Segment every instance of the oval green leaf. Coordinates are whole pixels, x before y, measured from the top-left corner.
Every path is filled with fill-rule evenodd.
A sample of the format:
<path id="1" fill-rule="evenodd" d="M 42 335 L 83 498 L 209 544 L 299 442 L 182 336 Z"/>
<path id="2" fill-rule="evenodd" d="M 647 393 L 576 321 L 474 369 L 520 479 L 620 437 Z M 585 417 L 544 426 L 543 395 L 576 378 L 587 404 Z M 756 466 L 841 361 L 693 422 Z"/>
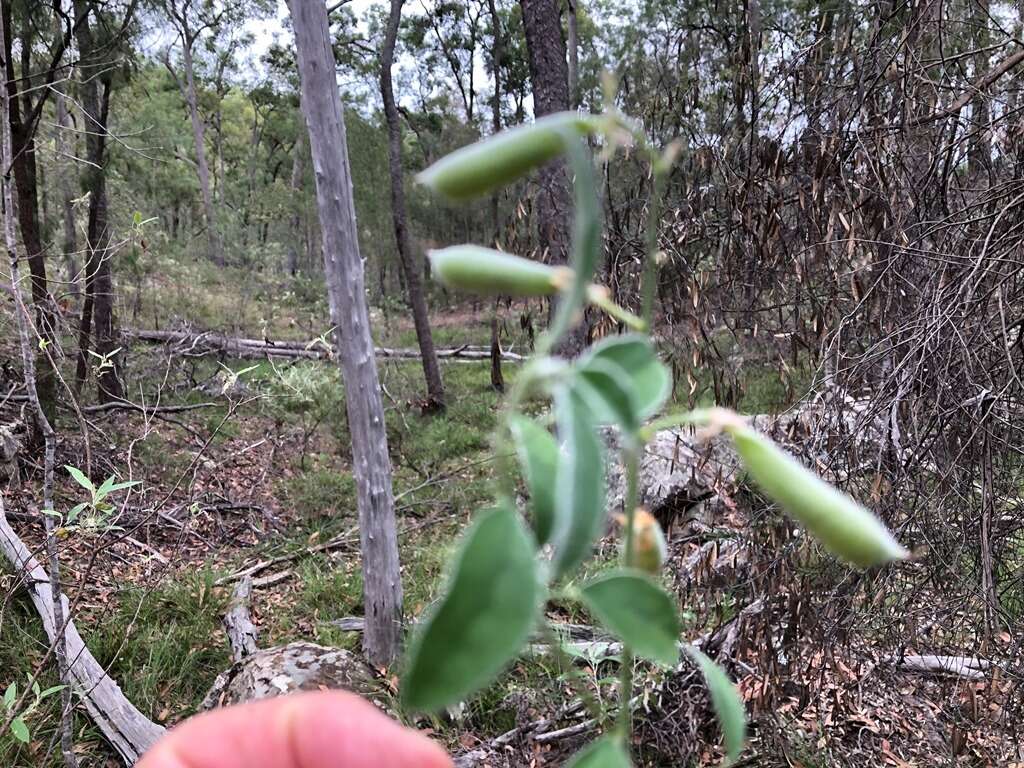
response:
<path id="1" fill-rule="evenodd" d="M 448 287 L 479 294 L 522 296 L 545 296 L 555 294 L 569 279 L 569 271 L 565 268 L 557 268 L 507 253 L 474 245 L 458 245 L 428 252 L 434 277 Z"/>
<path id="2" fill-rule="evenodd" d="M 830 551 L 840 558 L 862 568 L 907 558 L 910 554 L 895 539 L 882 522 L 865 508 L 824 481 L 761 434 L 745 426 L 727 427 L 745 467 L 761 489 L 801 524 Z"/>
<path id="3" fill-rule="evenodd" d="M 515 415 L 510 418 L 509 424 L 530 497 L 530 502 L 534 531 L 538 546 L 544 545 L 551 538 L 555 522 L 555 497 L 556 475 L 559 453 L 557 442 L 548 430 L 526 417 Z"/>
<path id="4" fill-rule="evenodd" d="M 420 183 L 454 200 L 468 200 L 500 188 L 548 162 L 564 151 L 566 130 L 581 136 L 594 132 L 595 119 L 574 112 L 562 112 L 539 119 L 532 123 L 507 130 L 453 152 L 432 165 L 416 177 Z"/>
<path id="5" fill-rule="evenodd" d="M 693 646 L 686 646 L 687 652 L 699 666 L 703 675 L 711 697 L 713 707 L 722 732 L 727 755 L 727 760 L 730 764 L 737 759 L 744 748 L 746 737 L 746 718 L 745 707 L 735 687 L 720 667 L 703 653 Z"/>
<path id="6" fill-rule="evenodd" d="M 611 736 L 606 736 L 588 745 L 578 752 L 567 764 L 567 768 L 631 768 L 631 762 L 628 754 L 620 740 Z"/>
<path id="7" fill-rule="evenodd" d="M 586 585 L 581 591 L 582 598 L 587 607 L 602 624 L 640 656 L 668 666 L 678 663 L 679 649 L 680 621 L 674 600 L 657 584 L 641 572 L 633 570 L 616 570 Z"/>
<path id="8" fill-rule="evenodd" d="M 648 338 L 637 334 L 627 334 L 607 338 L 595 345 L 579 362 L 580 371 L 593 366 L 598 360 L 615 365 L 628 376 L 628 388 L 631 392 L 638 420 L 646 419 L 659 411 L 670 396 L 672 387 L 671 375 L 668 369 L 658 358 Z"/>
<path id="9" fill-rule="evenodd" d="M 30 733 L 26 723 L 21 717 L 15 717 L 10 724 L 10 729 L 14 737 L 19 741 L 23 743 L 28 744 L 30 740 Z"/>
<path id="10" fill-rule="evenodd" d="M 564 388 L 555 393 L 555 408 L 559 434 L 566 445 L 560 453 L 556 476 L 555 523 L 553 542 L 555 546 L 554 573 L 556 579 L 570 572 L 590 555 L 594 543 L 601 534 L 606 520 L 605 503 L 605 469 L 604 448 L 596 432 L 587 403 L 573 390 Z"/>
<path id="11" fill-rule="evenodd" d="M 541 589 L 533 541 L 516 510 L 502 507 L 482 513 L 464 538 L 445 595 L 416 633 L 410 647 L 401 688 L 402 705 L 414 711 L 433 712 L 459 701 L 495 678 L 514 657 L 526 641 L 534 625 L 541 602 Z"/>
<path id="12" fill-rule="evenodd" d="M 598 424 L 615 424 L 631 435 L 639 428 L 639 410 L 633 397 L 631 376 L 618 365 L 606 359 L 598 357 L 590 359 L 585 366 L 578 367 L 572 384 L 590 407 L 593 420 Z"/>

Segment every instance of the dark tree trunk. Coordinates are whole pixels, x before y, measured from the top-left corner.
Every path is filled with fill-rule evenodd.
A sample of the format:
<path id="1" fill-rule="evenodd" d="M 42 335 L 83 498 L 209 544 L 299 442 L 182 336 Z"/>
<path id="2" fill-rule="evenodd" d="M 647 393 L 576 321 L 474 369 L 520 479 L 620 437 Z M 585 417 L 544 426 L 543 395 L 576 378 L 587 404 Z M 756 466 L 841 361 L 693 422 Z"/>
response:
<path id="1" fill-rule="evenodd" d="M 396 243 L 417 337 L 427 389 L 427 409 L 432 410 L 443 410 L 445 402 L 444 388 L 434 346 L 420 273 L 415 262 L 408 230 L 403 178 L 400 116 L 396 107 L 391 73 L 398 30 L 401 18 L 403 0 L 391 0 L 388 23 L 381 53 L 380 86 L 388 130 L 389 168 L 392 217 Z"/>
<path id="2" fill-rule="evenodd" d="M 568 68 L 566 57 L 566 45 L 562 35 L 558 0 L 520 0 L 528 52 L 530 76 L 533 92 L 535 118 L 569 109 Z M 571 196 L 564 162 L 558 161 L 543 167 L 539 174 L 539 189 L 535 203 L 539 242 L 543 257 L 550 263 L 563 265 L 567 261 L 570 245 L 570 224 Z M 574 357 L 585 345 L 586 329 L 582 324 L 566 335 L 559 347 L 560 353 Z"/>
<path id="3" fill-rule="evenodd" d="M 39 218 L 36 157 L 34 135 L 36 123 L 32 116 L 34 107 L 28 81 L 32 68 L 30 53 L 32 45 L 31 29 L 27 23 L 20 41 L 22 48 L 22 74 L 26 81 L 19 78 L 12 55 L 11 3 L 5 1 L 2 8 L 4 29 L 4 45 L 9 106 L 9 116 L 18 220 L 30 276 L 30 287 L 35 316 L 36 332 L 47 344 L 52 344 L 54 337 L 55 314 L 53 302 L 49 294 L 47 272 Z M 36 383 L 40 402 L 48 419 L 53 419 L 55 410 L 56 381 L 53 369 L 45 352 L 41 348 L 37 355 L 37 374 Z"/>
<path id="4" fill-rule="evenodd" d="M 301 102 L 308 130 L 323 240 L 323 255 L 332 321 L 336 326 L 336 345 L 345 384 L 347 411 L 351 439 L 360 526 L 366 628 L 363 638 L 364 652 L 373 665 L 388 665 L 399 656 L 402 630 L 402 591 L 387 436 L 365 292 L 364 270 L 359 250 L 344 120 L 325 4 L 308 0 L 290 0 L 301 83 Z"/>
<path id="5" fill-rule="evenodd" d="M 120 378 L 116 323 L 113 307 L 113 287 L 106 187 L 105 142 L 110 93 L 109 75 L 97 76 L 89 70 L 105 71 L 104 63 L 98 55 L 89 19 L 92 4 L 85 0 L 74 0 L 76 31 L 83 77 L 80 99 L 85 122 L 88 128 L 86 139 L 86 157 L 89 168 L 83 176 L 83 188 L 90 196 L 87 238 L 86 289 L 79 331 L 79 351 L 76 373 L 76 385 L 80 390 L 88 375 L 92 328 L 94 323 L 96 352 L 100 357 L 97 375 L 97 386 L 100 402 L 107 402 L 124 397 Z M 100 94 L 100 78 L 105 86 Z"/>
<path id="6" fill-rule="evenodd" d="M 494 92 L 492 102 L 492 130 L 496 135 L 501 129 L 501 68 L 503 60 L 503 31 L 495 0 L 488 0 L 488 9 L 491 17 L 493 42 L 491 55 L 494 83 Z M 490 341 L 491 363 L 490 377 L 492 388 L 499 392 L 504 392 L 504 381 L 501 365 L 501 353 L 498 315 L 501 297 L 496 297 L 493 303 L 490 327 Z M 500 223 L 499 194 L 496 190 L 491 199 L 491 210 L 494 244 L 499 246 L 500 236 Z"/>

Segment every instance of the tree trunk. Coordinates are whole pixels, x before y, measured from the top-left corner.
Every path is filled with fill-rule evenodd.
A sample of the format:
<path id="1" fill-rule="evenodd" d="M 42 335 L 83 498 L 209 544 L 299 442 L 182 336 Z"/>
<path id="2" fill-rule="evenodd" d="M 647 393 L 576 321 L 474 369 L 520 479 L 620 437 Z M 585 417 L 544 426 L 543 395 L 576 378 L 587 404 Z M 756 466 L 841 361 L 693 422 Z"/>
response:
<path id="1" fill-rule="evenodd" d="M 292 277 L 297 276 L 299 265 L 299 249 L 302 238 L 302 206 L 301 199 L 302 183 L 304 175 L 304 162 L 306 150 L 305 141 L 305 129 L 299 114 L 297 121 L 297 132 L 295 144 L 293 150 L 293 164 L 290 181 L 290 188 L 292 192 L 292 198 L 291 202 L 293 211 L 290 222 L 290 233 L 287 256 L 287 273 Z"/>
<path id="2" fill-rule="evenodd" d="M 116 321 L 113 309 L 113 285 L 110 261 L 112 257 L 110 246 L 111 234 L 109 229 L 105 166 L 105 142 L 110 93 L 110 74 L 97 76 L 89 72 L 90 67 L 104 72 L 105 64 L 97 53 L 89 20 L 91 5 L 87 0 L 75 0 L 74 7 L 76 30 L 83 80 L 80 99 L 87 130 L 86 151 L 88 169 L 83 178 L 83 185 L 90 198 L 87 238 L 86 290 L 79 329 L 79 353 L 76 372 L 76 387 L 81 388 L 87 378 L 89 367 L 90 337 L 94 323 L 96 352 L 100 357 L 97 376 L 97 388 L 100 401 L 105 403 L 124 397 L 120 379 Z M 102 78 L 104 86 L 102 94 L 99 86 Z"/>
<path id="3" fill-rule="evenodd" d="M 345 385 L 359 513 L 364 585 L 364 607 L 367 623 L 362 646 L 369 661 L 377 666 L 393 663 L 401 649 L 402 593 L 387 436 L 365 293 L 363 267 L 359 251 L 345 127 L 325 4 L 303 0 L 292 0 L 290 7 L 294 27 L 301 85 L 301 102 L 308 129 L 315 178 L 332 323 L 336 325 L 335 339 Z"/>
<path id="4" fill-rule="evenodd" d="M 77 237 L 73 202 L 74 196 L 73 192 L 75 169 L 69 157 L 75 154 L 75 146 L 72 120 L 68 112 L 63 83 L 55 85 L 56 126 L 55 139 L 58 182 L 62 221 L 62 246 L 66 267 L 68 289 L 72 296 L 78 296 Z M 68 136 L 72 137 L 69 143 Z"/>
<path id="5" fill-rule="evenodd" d="M 578 0 L 567 0 L 567 24 L 568 38 L 567 42 L 568 54 L 568 86 L 569 106 L 574 108 L 579 105 L 579 92 L 578 88 L 579 74 L 579 46 L 578 23 Z"/>
<path id="6" fill-rule="evenodd" d="M 492 130 L 495 135 L 501 130 L 501 68 L 503 60 L 503 31 L 495 0 L 488 0 L 488 8 L 492 23 L 492 50 L 491 54 L 494 83 L 494 92 L 492 102 Z M 501 353 L 498 315 L 501 297 L 495 297 L 492 307 L 490 330 L 490 341 L 491 363 L 490 377 L 492 389 L 504 393 L 504 381 L 501 365 Z M 500 223 L 499 194 L 496 190 L 491 198 L 491 210 L 494 245 L 498 246 L 500 239 Z"/>
<path id="7" fill-rule="evenodd" d="M 53 344 L 55 317 L 53 303 L 49 293 L 44 251 L 39 221 L 36 157 L 33 126 L 25 123 L 32 109 L 31 92 L 27 80 L 19 79 L 12 55 L 11 3 L 3 2 L 3 39 L 9 107 L 9 119 L 18 220 L 30 276 L 30 285 L 35 317 L 35 331 L 42 341 Z M 56 379 L 45 351 L 37 343 L 37 387 L 39 399 L 48 419 L 54 418 L 56 401 Z M 29 51 L 32 45 L 31 28 L 25 28 L 21 36 L 22 60 L 22 77 L 28 78 L 32 72 Z"/>
<path id="8" fill-rule="evenodd" d="M 210 259 L 218 266 L 224 266 L 224 256 L 217 223 L 216 209 L 211 188 L 210 172 L 205 148 L 205 128 L 198 107 L 194 75 L 194 66 L 192 50 L 195 41 L 186 27 L 180 30 L 185 79 L 184 83 L 179 82 L 179 86 L 183 92 L 189 111 L 195 147 L 197 173 L 200 186 Z"/>
<path id="9" fill-rule="evenodd" d="M 381 55 L 380 84 L 388 130 L 389 168 L 392 218 L 397 248 L 411 308 L 425 377 L 429 410 L 443 410 L 445 402 L 443 385 L 434 347 L 421 276 L 414 259 L 408 229 L 403 181 L 400 117 L 395 102 L 391 72 L 397 35 L 400 22 L 403 0 L 391 0 L 390 13 Z"/>
<path id="10" fill-rule="evenodd" d="M 559 0 L 520 0 L 529 60 L 529 68 L 534 100 L 534 113 L 537 118 L 569 108 L 568 73 L 565 42 L 563 38 L 559 12 Z M 571 196 L 564 162 L 559 160 L 543 167 L 539 173 L 539 191 L 535 202 L 539 244 L 543 255 L 550 264 L 563 264 L 567 261 L 570 244 L 570 224 Z M 560 353 L 574 357 L 585 346 L 586 328 L 581 324 L 565 336 L 559 347 Z M 549 318 L 554 314 L 553 301 Z"/>

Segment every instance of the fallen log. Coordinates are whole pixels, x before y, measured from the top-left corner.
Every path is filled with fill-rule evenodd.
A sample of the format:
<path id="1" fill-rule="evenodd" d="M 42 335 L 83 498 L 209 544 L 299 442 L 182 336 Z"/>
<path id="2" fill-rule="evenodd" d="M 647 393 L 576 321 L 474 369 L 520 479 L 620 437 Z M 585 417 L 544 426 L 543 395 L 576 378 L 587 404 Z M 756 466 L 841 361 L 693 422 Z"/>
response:
<path id="1" fill-rule="evenodd" d="M 126 764 L 132 766 L 163 734 L 165 729 L 147 718 L 125 696 L 118 685 L 105 671 L 86 646 L 73 621 L 68 620 L 64 630 L 70 674 L 74 682 L 74 691 L 80 698 L 91 718 Z M 0 497 L 0 551 L 19 575 L 42 622 L 48 638 L 53 643 L 58 631 L 54 617 L 49 575 L 8 523 L 2 499 Z M 70 603 L 62 597 L 65 617 L 70 615 Z"/>
<path id="2" fill-rule="evenodd" d="M 173 346 L 175 353 L 185 356 L 202 356 L 212 354 L 221 354 L 242 359 L 332 359 L 334 349 L 322 339 L 307 341 L 276 341 L 229 336 L 213 332 L 194 333 L 177 331 L 156 331 L 135 329 L 123 332 L 128 338 L 143 342 Z M 490 347 L 464 345 L 459 347 L 439 349 L 435 351 L 439 360 L 455 362 L 473 362 L 491 359 Z M 375 347 L 376 356 L 384 359 L 411 360 L 420 359 L 419 349 L 403 348 Z M 507 362 L 521 362 L 525 356 L 511 352 L 502 352 L 502 359 Z"/>
<path id="3" fill-rule="evenodd" d="M 972 680 L 982 679 L 987 676 L 993 665 L 990 661 L 976 657 L 966 657 L 942 655 L 906 655 L 896 660 L 898 668 L 905 671 L 926 674 L 945 674 Z"/>
<path id="4" fill-rule="evenodd" d="M 235 587 L 229 609 L 223 618 L 223 624 L 232 652 L 232 661 L 238 663 L 258 651 L 257 630 L 252 621 L 249 609 L 249 603 L 253 586 L 252 576 L 245 576 Z"/>

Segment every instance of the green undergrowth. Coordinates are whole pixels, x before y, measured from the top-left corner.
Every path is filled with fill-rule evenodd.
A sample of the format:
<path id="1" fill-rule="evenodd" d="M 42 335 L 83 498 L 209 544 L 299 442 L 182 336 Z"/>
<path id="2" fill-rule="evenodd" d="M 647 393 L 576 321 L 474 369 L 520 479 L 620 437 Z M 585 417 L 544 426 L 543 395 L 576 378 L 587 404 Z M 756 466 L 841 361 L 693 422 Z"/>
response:
<path id="1" fill-rule="evenodd" d="M 239 376 L 253 400 L 222 425 L 230 407 L 227 399 L 181 386 L 164 394 L 163 403 L 216 402 L 213 408 L 187 412 L 178 418 L 204 439 L 219 429 L 211 444 L 215 459 L 234 437 L 270 434 L 280 440 L 276 471 L 267 478 L 287 526 L 257 547 L 216 552 L 204 565 L 196 564 L 159 576 L 152 584 L 130 584 L 108 596 L 102 612 L 91 607 L 80 614 L 79 625 L 93 651 L 144 714 L 170 724 L 195 711 L 216 675 L 229 665 L 229 650 L 220 625 L 231 588 L 213 586 L 217 578 L 260 557 L 293 554 L 290 579 L 258 593 L 253 604 L 263 647 L 301 639 L 358 650 L 359 634 L 339 630 L 332 621 L 362 614 L 362 582 L 356 537 L 347 548 L 307 555 L 306 548 L 354 530 L 357 519 L 343 384 L 336 365 L 317 361 L 278 362 L 229 361 L 225 366 Z M 490 497 L 492 468 L 488 441 L 502 397 L 491 388 L 489 363 L 447 363 L 441 366 L 449 402 L 444 414 L 422 414 L 419 404 L 424 392 L 419 361 L 379 362 L 394 478 L 406 610 L 411 619 L 421 614 L 437 596 L 459 532 Z M 573 696 L 554 659 L 543 655 L 521 659 L 509 674 L 466 704 L 453 722 L 434 724 L 446 740 L 468 732 L 485 739 L 513 727 L 524 713 L 536 713 Z M 274 299 L 281 313 L 258 316 L 237 292 L 216 305 L 207 301 L 222 280 L 200 264 L 188 266 L 191 285 L 201 287 L 202 295 L 190 296 L 162 284 L 161 295 L 178 297 L 159 311 L 193 317 L 196 325 L 222 323 L 224 314 L 236 313 L 241 327 L 268 318 L 271 332 L 305 338 L 313 324 L 287 320 L 289 296 Z M 0 685 L 23 679 L 46 651 L 38 622 L 23 592 L 10 597 L 0 619 Z M 197 448 L 196 440 L 171 425 L 161 424 L 133 448 L 134 474 L 153 487 L 169 486 L 188 468 Z M 22 746 L 0 737 L 0 765 L 18 768 L 60 766 L 58 750 L 45 757 L 56 728 L 55 699 L 31 715 L 32 745 Z M 743 408 L 763 413 L 786 405 L 786 390 L 773 367 L 752 364 L 744 381 Z M 437 346 L 488 343 L 489 321 L 486 308 L 470 321 L 437 325 Z M 108 753 L 96 731 L 81 712 L 76 718 L 77 738 L 85 766 L 102 766 Z M 547 608 L 558 620 L 584 624 L 589 619 L 574 601 L 554 599 Z M 218 362 L 201 360 L 188 362 L 191 381 L 207 381 L 223 369 Z M 391 346 L 413 346 L 416 338 L 396 323 L 384 338 Z M 610 550 L 589 564 L 581 579 L 596 574 L 616 558 Z M 512 383 L 518 367 L 505 364 L 506 386 Z M 146 392 L 160 380 L 134 382 Z M 595 682 L 605 671 L 584 667 Z M 141 357 L 136 370 L 148 370 Z"/>

